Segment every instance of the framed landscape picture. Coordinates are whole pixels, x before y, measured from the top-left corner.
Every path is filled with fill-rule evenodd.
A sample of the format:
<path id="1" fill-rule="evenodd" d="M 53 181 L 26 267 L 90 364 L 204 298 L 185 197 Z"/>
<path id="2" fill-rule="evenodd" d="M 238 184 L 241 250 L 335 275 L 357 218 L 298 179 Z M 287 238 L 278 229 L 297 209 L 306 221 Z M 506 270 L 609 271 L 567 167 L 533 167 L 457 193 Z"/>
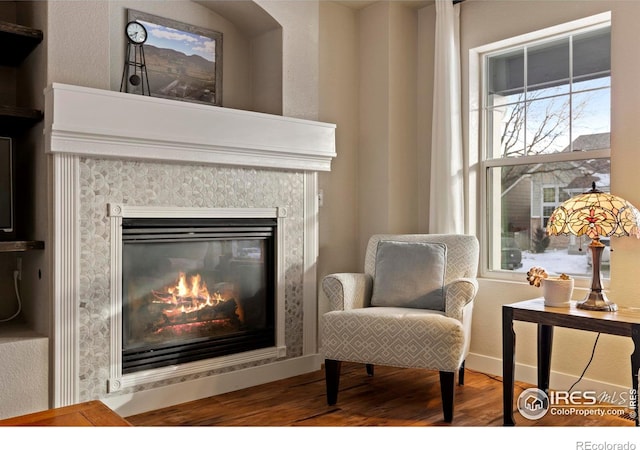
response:
<path id="1" fill-rule="evenodd" d="M 222 106 L 222 33 L 194 26 L 134 10 L 128 9 L 128 21 L 138 21 L 146 28 L 148 37 L 143 47 L 150 91 L 151 96 Z"/>

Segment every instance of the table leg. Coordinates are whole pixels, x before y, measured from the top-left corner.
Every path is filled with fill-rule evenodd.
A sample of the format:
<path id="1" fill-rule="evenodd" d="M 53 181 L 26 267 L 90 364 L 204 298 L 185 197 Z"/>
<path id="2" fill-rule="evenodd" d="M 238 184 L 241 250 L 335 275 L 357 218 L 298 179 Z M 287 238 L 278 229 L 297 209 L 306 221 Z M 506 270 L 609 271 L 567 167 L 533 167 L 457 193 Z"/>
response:
<path id="1" fill-rule="evenodd" d="M 635 394 L 635 425 L 640 426 L 640 421 L 638 403 L 638 379 L 640 367 L 640 324 L 632 324 L 632 338 L 634 345 L 634 349 L 631 355 L 632 383 L 632 388 Z"/>
<path id="2" fill-rule="evenodd" d="M 502 331 L 503 353 L 503 418 L 505 426 L 511 426 L 515 425 L 513 410 L 514 384 L 514 370 L 515 336 L 513 328 L 513 309 L 507 306 L 502 306 Z"/>
<path id="3" fill-rule="evenodd" d="M 537 335 L 538 341 L 537 345 L 538 349 L 537 351 L 538 383 L 538 388 L 548 394 L 549 392 L 550 370 L 553 333 L 553 326 L 538 324 L 538 330 Z"/>

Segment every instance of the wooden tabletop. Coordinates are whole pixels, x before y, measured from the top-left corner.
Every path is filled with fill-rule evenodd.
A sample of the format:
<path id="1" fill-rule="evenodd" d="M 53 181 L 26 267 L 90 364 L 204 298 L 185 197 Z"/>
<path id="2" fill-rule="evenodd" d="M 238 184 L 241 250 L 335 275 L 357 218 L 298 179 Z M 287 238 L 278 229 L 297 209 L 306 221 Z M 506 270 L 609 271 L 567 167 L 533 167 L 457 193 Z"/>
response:
<path id="1" fill-rule="evenodd" d="M 603 332 L 623 336 L 631 336 L 632 330 L 640 325 L 640 308 L 626 307 L 619 307 L 616 312 L 602 311 L 594 311 L 576 308 L 576 301 L 571 301 L 569 307 L 555 307 L 545 306 L 543 297 L 511 304 L 503 305 L 513 310 L 513 319 L 563 327 Z"/>
<path id="2" fill-rule="evenodd" d="M 96 400 L 77 404 L 43 411 L 1 420 L 0 421 L 0 426 L 61 426 L 80 427 L 85 426 L 89 427 L 116 426 L 132 426 L 129 422 L 117 414 L 100 401 Z"/>

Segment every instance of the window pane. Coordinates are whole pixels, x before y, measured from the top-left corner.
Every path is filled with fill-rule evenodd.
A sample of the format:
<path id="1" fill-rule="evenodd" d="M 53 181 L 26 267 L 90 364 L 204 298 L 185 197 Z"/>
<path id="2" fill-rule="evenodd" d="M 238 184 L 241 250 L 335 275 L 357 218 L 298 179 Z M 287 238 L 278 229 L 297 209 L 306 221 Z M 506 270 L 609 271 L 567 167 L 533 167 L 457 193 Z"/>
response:
<path id="1" fill-rule="evenodd" d="M 577 35 L 573 38 L 573 77 L 601 77 L 603 72 L 610 72 L 610 28 L 602 29 Z"/>
<path id="2" fill-rule="evenodd" d="M 550 275 L 564 273 L 576 276 L 590 276 L 591 270 L 586 252 L 588 242 L 574 236 L 550 236 L 546 247 L 543 239 L 546 235 L 545 221 L 560 203 L 570 197 L 590 189 L 591 182 L 595 181 L 600 190 L 609 191 L 610 159 L 594 159 L 589 160 L 490 168 L 487 173 L 489 206 L 487 211 L 490 235 L 489 269 L 494 270 L 505 270 L 525 272 L 534 266 L 544 267 Z M 608 265 L 603 265 L 603 276 L 608 276 Z M 554 198 L 557 190 L 559 199 Z"/>
<path id="3" fill-rule="evenodd" d="M 603 77 L 582 79 L 584 78 L 574 78 L 573 83 L 572 90 L 574 93 L 577 92 L 601 88 L 606 88 L 610 87 L 611 81 L 610 75 Z"/>
<path id="4" fill-rule="evenodd" d="M 537 99 L 541 99 L 547 97 L 557 96 L 570 93 L 570 87 L 569 80 L 565 80 L 565 84 L 555 86 L 546 88 L 538 88 L 529 90 L 527 94 L 527 100 Z"/>
<path id="5" fill-rule="evenodd" d="M 555 86 L 568 83 L 570 75 L 570 67 L 569 37 L 547 43 L 530 47 L 527 52 L 527 90 L 530 91 L 538 88 Z"/>
<path id="6" fill-rule="evenodd" d="M 509 95 L 524 92 L 524 49 L 518 49 L 504 54 L 493 56 L 488 58 L 488 68 L 487 89 L 489 94 Z"/>
<path id="7" fill-rule="evenodd" d="M 556 200 L 556 194 L 555 196 L 556 189 L 554 188 L 543 188 L 543 202 L 555 202 Z"/>
<path id="8" fill-rule="evenodd" d="M 570 112 L 569 95 L 528 102 L 527 106 L 526 133 L 527 154 L 532 155 L 555 153 L 566 150 L 569 146 L 570 142 Z"/>
<path id="9" fill-rule="evenodd" d="M 573 151 L 584 150 L 606 149 L 610 148 L 610 88 L 606 89 L 592 91 L 576 94 L 573 97 L 572 135 L 574 139 L 572 147 Z"/>
<path id="10" fill-rule="evenodd" d="M 524 104 L 521 103 L 503 106 L 505 107 L 491 109 L 487 112 L 488 130 L 488 148 L 491 153 L 487 157 L 492 158 L 520 156 L 524 155 L 524 116 L 525 112 Z"/>

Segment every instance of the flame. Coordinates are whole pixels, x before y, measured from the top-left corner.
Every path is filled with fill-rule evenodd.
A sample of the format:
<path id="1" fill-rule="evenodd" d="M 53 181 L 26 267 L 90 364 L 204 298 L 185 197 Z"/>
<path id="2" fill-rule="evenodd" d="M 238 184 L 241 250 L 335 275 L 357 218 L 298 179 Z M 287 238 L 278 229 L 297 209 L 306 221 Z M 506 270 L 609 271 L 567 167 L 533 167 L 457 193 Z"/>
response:
<path id="1" fill-rule="evenodd" d="M 163 316 L 172 323 L 183 323 L 194 322 L 216 318 L 219 311 L 227 311 L 228 315 L 228 309 L 217 310 L 218 306 L 225 308 L 222 304 L 230 300 L 237 300 L 237 293 L 234 287 L 226 283 L 220 283 L 214 293 L 209 292 L 206 283 L 199 274 L 188 276 L 181 271 L 174 284 L 166 286 L 160 290 L 152 290 L 153 302 L 166 305 L 163 309 Z M 232 313 L 242 321 L 244 320 L 243 308 L 234 301 Z"/>
<path id="2" fill-rule="evenodd" d="M 170 303 L 176 305 L 176 310 L 183 312 L 189 312 L 203 308 L 207 306 L 213 306 L 225 300 L 220 294 L 216 292 L 213 297 L 213 301 L 206 285 L 199 274 L 188 277 L 181 271 L 175 285 L 166 287 L 164 291 L 153 291 L 155 298 L 163 303 Z"/>

